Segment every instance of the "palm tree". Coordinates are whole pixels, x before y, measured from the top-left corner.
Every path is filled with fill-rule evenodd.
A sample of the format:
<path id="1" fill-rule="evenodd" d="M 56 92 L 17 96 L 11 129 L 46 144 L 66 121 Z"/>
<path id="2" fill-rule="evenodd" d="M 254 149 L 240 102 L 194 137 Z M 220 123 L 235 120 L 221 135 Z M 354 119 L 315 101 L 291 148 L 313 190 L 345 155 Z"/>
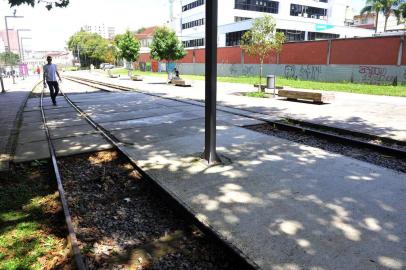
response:
<path id="1" fill-rule="evenodd" d="M 366 2 L 366 6 L 361 10 L 361 14 L 375 12 L 376 14 L 375 29 L 375 33 L 377 32 L 379 11 L 380 12 L 384 13 L 385 19 L 384 28 L 384 32 L 386 32 L 388 20 L 391 14 L 396 14 L 396 11 L 400 4 L 404 2 L 404 0 L 367 0 Z"/>
<path id="2" fill-rule="evenodd" d="M 404 2 L 402 3 L 400 3 L 400 4 L 396 10 L 394 10 L 394 13 L 397 18 L 398 22 L 398 24 L 403 23 L 405 23 L 406 15 L 406 3 Z"/>

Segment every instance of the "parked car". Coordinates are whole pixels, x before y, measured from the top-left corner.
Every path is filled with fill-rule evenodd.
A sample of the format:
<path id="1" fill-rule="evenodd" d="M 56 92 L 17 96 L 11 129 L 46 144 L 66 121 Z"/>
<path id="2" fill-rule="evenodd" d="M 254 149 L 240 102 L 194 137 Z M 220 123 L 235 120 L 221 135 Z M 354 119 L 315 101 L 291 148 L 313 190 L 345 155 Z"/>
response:
<path id="1" fill-rule="evenodd" d="M 111 69 L 115 68 L 115 65 L 111 64 L 108 64 L 104 66 L 104 69 Z"/>
<path id="2" fill-rule="evenodd" d="M 109 63 L 103 63 L 101 64 L 100 65 L 100 69 L 104 70 L 109 69 L 111 69 L 115 67 L 115 66 Z"/>

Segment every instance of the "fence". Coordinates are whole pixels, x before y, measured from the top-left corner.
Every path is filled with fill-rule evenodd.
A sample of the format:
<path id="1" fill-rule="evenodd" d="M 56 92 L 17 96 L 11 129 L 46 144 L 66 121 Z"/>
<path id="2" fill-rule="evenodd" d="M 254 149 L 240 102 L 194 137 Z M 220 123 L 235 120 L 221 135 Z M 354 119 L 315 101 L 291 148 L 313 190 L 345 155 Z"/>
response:
<path id="1" fill-rule="evenodd" d="M 329 81 L 349 81 L 376 84 L 396 84 L 406 82 L 406 46 L 404 46 L 404 36 L 391 36 L 385 37 L 358 38 L 285 43 L 280 54 L 272 54 L 265 59 L 264 73 L 299 79 Z M 259 59 L 247 54 L 239 47 L 218 48 L 218 70 L 220 76 L 234 76 L 259 74 Z M 205 49 L 191 49 L 183 59 L 177 62 L 177 66 L 181 73 L 188 74 L 204 74 Z M 142 54 L 139 62 L 152 62 L 148 54 Z"/>

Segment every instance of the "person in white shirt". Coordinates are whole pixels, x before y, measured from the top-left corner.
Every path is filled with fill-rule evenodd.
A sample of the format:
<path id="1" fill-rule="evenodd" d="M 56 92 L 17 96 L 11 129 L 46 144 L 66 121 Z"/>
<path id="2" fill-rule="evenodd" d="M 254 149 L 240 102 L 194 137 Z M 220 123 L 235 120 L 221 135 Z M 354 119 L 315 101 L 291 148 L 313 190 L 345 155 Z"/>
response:
<path id="1" fill-rule="evenodd" d="M 56 66 L 55 64 L 52 64 L 52 58 L 51 56 L 47 56 L 47 60 L 48 64 L 44 65 L 43 70 L 43 80 L 44 88 L 49 87 L 51 98 L 54 105 L 56 105 L 56 98 L 59 92 L 59 85 L 56 76 L 58 76 L 60 82 L 62 81 Z"/>

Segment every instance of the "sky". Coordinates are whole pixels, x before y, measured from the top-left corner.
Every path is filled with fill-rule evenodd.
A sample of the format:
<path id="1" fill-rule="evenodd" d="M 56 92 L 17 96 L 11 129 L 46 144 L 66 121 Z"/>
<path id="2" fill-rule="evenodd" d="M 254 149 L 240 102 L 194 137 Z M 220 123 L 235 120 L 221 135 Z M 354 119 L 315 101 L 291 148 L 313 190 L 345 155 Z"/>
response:
<path id="1" fill-rule="evenodd" d="M 34 8 L 26 5 L 10 8 L 7 0 L 0 0 L 0 29 L 5 29 L 3 16 L 8 15 L 12 15 L 15 9 L 17 11 L 16 15 L 25 17 L 22 19 L 8 19 L 9 28 L 19 29 L 28 28 L 33 30 L 30 32 L 24 32 L 23 36 L 32 37 L 29 41 L 28 38 L 24 43 L 25 48 L 36 50 L 63 50 L 69 37 L 76 32 L 80 30 L 81 26 L 88 24 L 92 25 L 96 25 L 104 23 L 106 27 L 111 26 L 116 27 L 116 33 L 124 32 L 127 29 L 134 30 L 144 27 L 162 24 L 169 20 L 169 0 L 163 0 L 70 0 L 70 5 L 66 8 L 55 8 L 50 11 L 47 10 L 41 2 Z M 365 0 L 352 0 L 355 11 L 359 11 L 364 6 Z"/>

